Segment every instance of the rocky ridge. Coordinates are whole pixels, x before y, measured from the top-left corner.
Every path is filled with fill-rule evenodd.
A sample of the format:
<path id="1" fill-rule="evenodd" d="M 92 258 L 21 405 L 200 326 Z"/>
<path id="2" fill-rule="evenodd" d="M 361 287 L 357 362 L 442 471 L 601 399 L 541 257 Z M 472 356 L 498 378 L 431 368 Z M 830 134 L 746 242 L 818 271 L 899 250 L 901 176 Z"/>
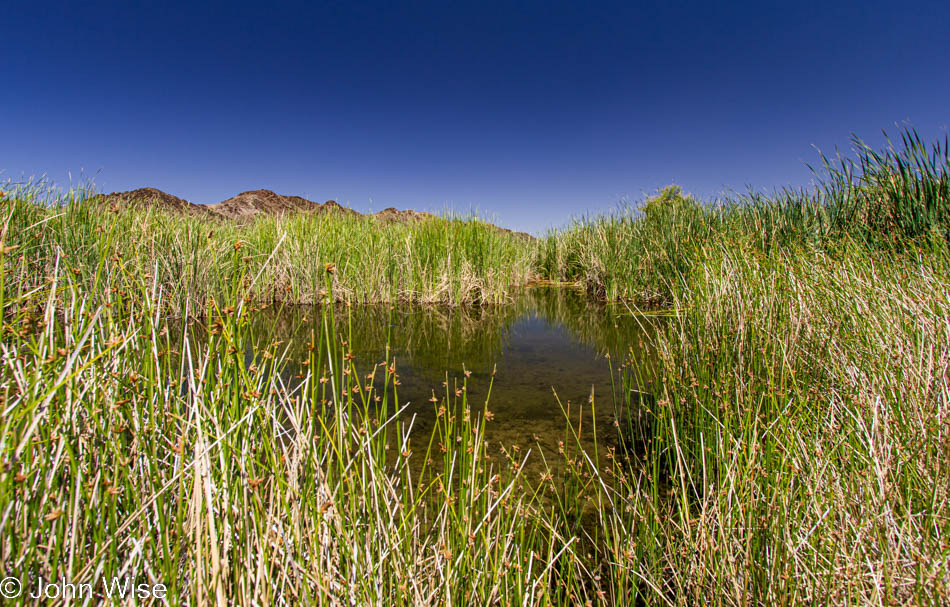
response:
<path id="1" fill-rule="evenodd" d="M 301 212 L 316 213 L 338 213 L 351 216 L 364 216 L 357 211 L 343 206 L 332 199 L 320 204 L 298 196 L 286 196 L 264 189 L 248 191 L 214 204 L 196 204 L 154 188 L 147 187 L 129 191 L 97 195 L 97 200 L 114 208 L 156 208 L 189 215 L 229 220 L 246 221 L 262 215 L 278 216 Z M 430 213 L 411 210 L 401 210 L 391 207 L 369 215 L 385 223 L 421 221 L 434 216 Z M 514 232 L 494 225 L 498 230 L 528 239 L 534 238 L 523 232 Z"/>

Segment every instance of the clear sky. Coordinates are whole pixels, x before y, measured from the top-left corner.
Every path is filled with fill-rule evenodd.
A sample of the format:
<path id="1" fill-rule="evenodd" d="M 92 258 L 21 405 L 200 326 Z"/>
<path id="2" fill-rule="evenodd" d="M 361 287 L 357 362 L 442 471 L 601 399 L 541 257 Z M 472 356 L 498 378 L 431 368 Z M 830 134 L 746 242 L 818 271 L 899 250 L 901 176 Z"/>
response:
<path id="1" fill-rule="evenodd" d="M 848 147 L 851 132 L 879 145 L 882 130 L 909 123 L 928 139 L 946 135 L 950 116 L 950 2 L 658 2 L 440 2 L 331 3 L 19 2 L 5 2 L 0 30 L 0 178 L 16 180 L 44 175 L 61 186 L 91 178 L 102 192 L 152 186 L 195 202 L 217 202 L 244 190 L 264 188 L 321 201 L 332 198 L 364 212 L 389 207 L 479 212 L 509 227 L 536 232 L 566 223 L 572 216 L 608 210 L 673 182 L 700 196 L 809 183 L 816 146 L 827 152 Z"/>

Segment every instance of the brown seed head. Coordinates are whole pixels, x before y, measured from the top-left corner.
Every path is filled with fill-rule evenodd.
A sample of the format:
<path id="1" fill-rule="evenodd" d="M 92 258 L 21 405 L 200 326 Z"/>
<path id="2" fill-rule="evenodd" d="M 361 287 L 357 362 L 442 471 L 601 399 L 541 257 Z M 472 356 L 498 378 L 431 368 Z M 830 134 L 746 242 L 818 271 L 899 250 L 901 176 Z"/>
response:
<path id="1" fill-rule="evenodd" d="M 44 520 L 49 521 L 54 521 L 61 517 L 63 513 L 62 509 L 56 509 L 44 516 Z"/>

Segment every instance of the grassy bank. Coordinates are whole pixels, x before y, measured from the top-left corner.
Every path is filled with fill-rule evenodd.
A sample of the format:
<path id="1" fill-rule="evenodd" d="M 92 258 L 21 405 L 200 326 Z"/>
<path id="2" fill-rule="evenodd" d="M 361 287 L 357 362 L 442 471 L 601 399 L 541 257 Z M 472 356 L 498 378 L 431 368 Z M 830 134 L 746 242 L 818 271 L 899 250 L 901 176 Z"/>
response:
<path id="1" fill-rule="evenodd" d="M 510 288 L 530 280 L 534 242 L 502 231 L 476 218 L 432 218 L 417 222 L 383 222 L 373 217 L 336 214 L 297 214 L 283 217 L 263 216 L 251 222 L 225 221 L 151 209 L 127 208 L 119 211 L 94 202 L 89 192 L 77 191 L 64 196 L 51 196 L 48 188 L 26 186 L 7 192 L 2 208 L 7 225 L 5 245 L 15 247 L 26 289 L 37 286 L 58 267 L 72 273 L 72 279 L 90 294 L 135 288 L 137 281 L 150 282 L 165 306 L 178 315 L 200 308 L 208 298 L 231 301 L 247 298 L 259 302 L 319 303 L 326 265 L 333 264 L 333 294 L 338 300 L 356 303 L 379 302 L 412 302 L 456 305 L 506 302 Z"/>
<path id="2" fill-rule="evenodd" d="M 577 283 L 602 300 L 625 300 L 638 305 L 669 305 L 675 297 L 686 297 L 691 273 L 702 270 L 708 248 L 717 247 L 768 254 L 778 251 L 835 251 L 845 243 L 859 243 L 873 250 L 904 250 L 950 239 L 950 147 L 947 140 L 927 145 L 912 131 L 903 131 L 899 140 L 878 151 L 855 139 L 853 157 L 821 158 L 821 168 L 816 171 L 816 188 L 778 191 L 770 195 L 752 194 L 705 204 L 672 185 L 639 205 L 625 206 L 608 215 L 577 218 L 570 227 L 549 233 L 540 243 L 536 264 L 541 278 Z"/>
<path id="3" fill-rule="evenodd" d="M 166 583 L 172 604 L 569 604 L 650 605 L 946 604 L 950 594 L 950 265 L 946 146 L 924 149 L 908 134 L 900 153 L 864 152 L 855 165 L 833 165 L 822 188 L 709 208 L 673 190 L 617 217 L 591 219 L 532 246 L 473 222 L 442 220 L 372 232 L 363 223 L 304 217 L 222 227 L 159 214 L 94 214 L 81 204 L 48 211 L 22 194 L 6 202 L 1 263 L 0 436 L 0 559 L 7 575 L 94 583 L 129 572 L 140 582 Z M 426 440 L 408 439 L 413 419 L 400 414 L 398 367 L 388 358 L 369 368 L 358 368 L 349 351 L 356 331 L 346 329 L 344 300 L 497 301 L 531 272 L 529 260 L 551 278 L 579 282 L 600 297 L 668 306 L 670 316 L 655 332 L 659 366 L 615 351 L 613 394 L 582 405 L 551 402 L 564 416 L 564 437 L 557 452 L 486 443 L 485 424 L 504 423 L 504 413 L 468 400 L 468 377 L 450 378 L 431 404 L 437 424 Z M 325 299 L 338 316 L 310 329 L 304 349 L 261 339 L 259 307 L 280 293 Z M 597 427 L 581 421 L 595 408 L 615 408 L 619 426 L 612 435 L 592 437 Z M 186 309 L 205 320 L 207 337 L 197 341 L 173 318 Z M 300 376 L 291 383 L 279 372 L 292 351 Z M 545 472 L 525 476 L 526 462 L 541 459 Z"/>
<path id="4" fill-rule="evenodd" d="M 950 581 L 950 525 L 947 501 L 950 490 L 950 469 L 945 458 L 950 442 L 950 376 L 950 265 L 946 250 L 928 252 L 926 256 L 871 253 L 861 247 L 838 252 L 834 257 L 818 252 L 764 256 L 754 250 L 704 249 L 704 269 L 689 276 L 689 301 L 673 300 L 685 310 L 659 342 L 663 364 L 655 379 L 656 401 L 644 416 L 630 422 L 630 432 L 648 446 L 649 478 L 666 478 L 674 497 L 668 514 L 657 516 L 654 504 L 634 503 L 648 522 L 646 533 L 641 521 L 628 527 L 649 550 L 641 562 L 655 584 L 680 600 L 719 604 L 939 604 L 947 601 Z"/>
<path id="5" fill-rule="evenodd" d="M 551 278 L 578 282 L 600 298 L 629 300 L 630 305 L 663 304 L 677 314 L 657 340 L 662 363 L 658 370 L 642 369 L 642 361 L 627 360 L 623 386 L 653 385 L 646 409 L 640 396 L 624 392 L 627 431 L 644 471 L 631 485 L 637 488 L 602 522 L 637 551 L 635 570 L 655 602 L 723 604 L 935 604 L 947 602 L 950 579 L 950 470 L 944 456 L 950 445 L 950 269 L 947 244 L 950 233 L 950 162 L 946 142 L 927 147 L 911 132 L 894 149 L 878 152 L 858 144 L 856 161 L 825 161 L 824 180 L 816 190 L 749 197 L 715 206 L 703 205 L 674 188 L 614 216 L 582 220 L 541 243 L 540 268 Z M 669 488 L 669 499 L 656 501 L 657 485 Z"/>

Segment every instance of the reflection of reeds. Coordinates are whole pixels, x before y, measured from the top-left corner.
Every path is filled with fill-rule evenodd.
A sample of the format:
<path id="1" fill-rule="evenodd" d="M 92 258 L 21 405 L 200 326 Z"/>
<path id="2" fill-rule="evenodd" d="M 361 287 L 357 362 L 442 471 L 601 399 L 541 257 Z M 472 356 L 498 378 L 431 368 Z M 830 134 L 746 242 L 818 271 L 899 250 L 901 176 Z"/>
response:
<path id="1" fill-rule="evenodd" d="M 304 358 L 309 346 L 319 334 L 325 317 L 331 319 L 338 333 L 348 335 L 348 347 L 367 362 L 371 356 L 384 356 L 387 351 L 400 353 L 400 362 L 441 375 L 447 370 L 460 370 L 463 363 L 484 367 L 490 365 L 502 350 L 506 334 L 511 324 L 523 314 L 524 304 L 481 307 L 458 307 L 406 305 L 366 305 L 338 306 L 334 312 L 318 306 L 272 306 L 249 317 L 250 339 L 255 348 L 279 341 L 284 343 L 291 359 Z"/>
<path id="2" fill-rule="evenodd" d="M 631 314 L 627 309 L 602 305 L 571 289 L 542 287 L 512 291 L 512 303 L 498 306 L 458 307 L 407 305 L 357 305 L 340 307 L 331 315 L 339 333 L 350 335 L 349 347 L 362 357 L 380 356 L 387 350 L 400 353 L 402 360 L 418 370 L 425 369 L 438 376 L 449 370 L 460 370 L 464 363 L 485 369 L 498 359 L 504 347 L 512 324 L 526 315 L 536 314 L 553 326 L 563 326 L 579 342 L 603 354 L 621 355 L 633 352 L 649 357 L 652 338 L 659 320 Z M 321 326 L 326 310 L 318 306 L 273 305 L 250 316 L 250 336 L 255 348 L 279 341 L 285 343 L 291 359 L 301 358 Z"/>
<path id="3" fill-rule="evenodd" d="M 665 319 L 642 314 L 624 306 L 608 305 L 592 299 L 577 289 L 562 287 L 540 287 L 525 290 L 525 295 L 534 311 L 552 325 L 565 327 L 577 341 L 590 347 L 601 354 L 623 355 L 634 352 L 648 356 L 652 348 L 653 335 Z"/>

